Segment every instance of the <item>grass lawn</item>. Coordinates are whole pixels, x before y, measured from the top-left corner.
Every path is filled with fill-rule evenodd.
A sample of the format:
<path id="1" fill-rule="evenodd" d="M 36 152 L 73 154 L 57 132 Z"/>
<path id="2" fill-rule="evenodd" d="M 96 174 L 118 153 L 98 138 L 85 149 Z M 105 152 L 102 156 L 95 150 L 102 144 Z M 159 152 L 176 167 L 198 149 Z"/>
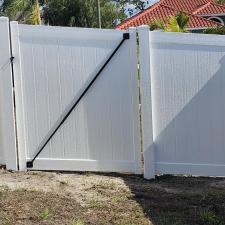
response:
<path id="1" fill-rule="evenodd" d="M 0 169 L 0 225 L 28 225 L 32 224 L 49 225 L 147 225 L 225 225 L 225 179 L 221 178 L 205 178 L 162 176 L 153 181 L 147 181 L 139 176 L 129 175 L 78 173 L 55 173 L 43 172 L 11 173 Z"/>

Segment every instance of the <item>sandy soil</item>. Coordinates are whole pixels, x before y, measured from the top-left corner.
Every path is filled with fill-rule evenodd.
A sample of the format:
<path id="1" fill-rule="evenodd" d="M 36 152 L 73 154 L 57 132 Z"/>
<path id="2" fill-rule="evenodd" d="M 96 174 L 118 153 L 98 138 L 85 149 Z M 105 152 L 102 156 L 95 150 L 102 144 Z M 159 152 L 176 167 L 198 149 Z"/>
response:
<path id="1" fill-rule="evenodd" d="M 225 225 L 225 179 L 221 178 L 204 178 L 165 176 L 158 177 L 153 181 L 148 181 L 139 176 L 132 175 L 110 174 L 76 173 L 32 172 L 9 172 L 2 169 L 0 172 L 0 225 L 29 225 L 31 224 L 60 225 L 145 225 L 149 224 L 156 225 Z"/>
<path id="2" fill-rule="evenodd" d="M 84 206 L 90 199 L 98 201 L 105 201 L 109 200 L 110 196 L 103 195 L 100 193 L 96 192 L 96 188 L 110 188 L 111 192 L 116 193 L 122 190 L 122 192 L 130 192 L 129 188 L 121 177 L 116 177 L 99 175 L 88 173 L 81 174 L 77 173 L 66 173 L 44 172 L 25 172 L 27 173 L 19 172 L 11 173 L 4 170 L 0 170 L 0 187 L 6 187 L 12 190 L 24 189 L 30 191 L 34 191 L 49 192 L 63 196 L 67 196 L 76 200 L 80 204 Z"/>

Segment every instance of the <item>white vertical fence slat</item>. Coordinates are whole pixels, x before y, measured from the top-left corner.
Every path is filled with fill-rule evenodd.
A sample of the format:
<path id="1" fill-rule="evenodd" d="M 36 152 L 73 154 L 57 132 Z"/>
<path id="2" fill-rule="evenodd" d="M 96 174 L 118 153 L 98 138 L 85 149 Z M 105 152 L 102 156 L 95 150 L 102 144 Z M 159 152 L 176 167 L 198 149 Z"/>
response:
<path id="1" fill-rule="evenodd" d="M 152 120 L 152 114 L 151 91 L 151 79 L 150 56 L 150 35 L 149 28 L 146 24 L 142 26 L 138 27 L 139 43 L 139 55 L 140 81 L 141 103 L 141 113 L 142 135 L 142 142 L 144 158 L 144 176 L 147 180 L 155 177 L 155 173 L 154 152 L 153 135 Z"/>
<path id="2" fill-rule="evenodd" d="M 12 170 L 17 170 L 17 161 L 16 140 L 15 122 L 14 115 L 13 91 L 12 80 L 12 74 L 10 60 L 11 55 L 10 52 L 10 44 L 9 23 L 9 19 L 1 16 L 0 21 L 0 32 L 1 36 L 0 45 L 0 148 L 0 163 L 6 164 L 7 169 Z"/>

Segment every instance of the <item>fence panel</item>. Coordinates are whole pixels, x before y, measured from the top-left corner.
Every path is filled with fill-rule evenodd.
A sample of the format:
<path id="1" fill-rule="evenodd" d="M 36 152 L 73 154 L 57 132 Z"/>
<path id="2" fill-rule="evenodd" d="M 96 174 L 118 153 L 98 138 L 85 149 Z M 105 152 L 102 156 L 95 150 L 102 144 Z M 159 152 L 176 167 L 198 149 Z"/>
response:
<path id="1" fill-rule="evenodd" d="M 8 18 L 0 17 L 0 164 L 6 165 L 7 169 L 12 170 L 17 170 L 17 163 L 16 140 L 15 124 L 14 115 L 13 91 L 12 75 L 11 71 L 10 58 L 11 57 L 10 50 L 10 41 L 9 26 L 9 22 Z"/>
<path id="2" fill-rule="evenodd" d="M 15 62 L 15 80 L 18 126 L 18 139 L 20 162 L 20 170 L 26 169 L 26 162 L 33 157 L 38 147 L 60 117 L 71 104 L 78 97 L 118 44 L 123 38 L 124 31 L 52 27 L 20 25 L 12 22 L 13 52 L 20 61 Z M 130 39 L 125 41 L 116 54 L 90 89 L 62 126 L 56 133 L 35 161 L 33 169 L 44 170 L 85 170 L 131 172 L 140 173 L 141 169 L 138 99 L 138 90 L 136 44 L 136 32 L 130 32 Z"/>
<path id="3" fill-rule="evenodd" d="M 150 32 L 150 50 L 152 93 L 153 131 L 153 137 L 155 149 L 155 165 L 156 173 L 184 174 L 225 176 L 225 40 L 223 36 L 215 35 L 191 34 L 186 34 L 155 32 Z"/>

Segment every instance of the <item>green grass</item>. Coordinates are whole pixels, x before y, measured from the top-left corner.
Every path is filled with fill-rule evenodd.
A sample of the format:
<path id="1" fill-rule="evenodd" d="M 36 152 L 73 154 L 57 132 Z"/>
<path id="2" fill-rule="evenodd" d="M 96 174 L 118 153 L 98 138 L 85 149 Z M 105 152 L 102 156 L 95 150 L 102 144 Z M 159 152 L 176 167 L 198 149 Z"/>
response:
<path id="1" fill-rule="evenodd" d="M 95 200 L 91 200 L 88 205 L 89 205 L 89 208 L 96 209 L 102 209 L 106 207 L 106 204 L 103 203 Z"/>
<path id="2" fill-rule="evenodd" d="M 85 223 L 81 220 L 73 220 L 71 224 L 68 225 L 85 225 Z"/>
<path id="3" fill-rule="evenodd" d="M 3 225 L 13 225 L 13 224 L 10 218 L 6 217 L 3 219 Z"/>
<path id="4" fill-rule="evenodd" d="M 222 225 L 222 221 L 219 220 L 217 216 L 212 210 L 208 209 L 200 209 L 199 214 L 200 218 L 205 225 Z"/>
<path id="5" fill-rule="evenodd" d="M 50 210 L 47 208 L 46 208 L 41 212 L 39 217 L 43 220 L 48 220 L 51 216 Z"/>

